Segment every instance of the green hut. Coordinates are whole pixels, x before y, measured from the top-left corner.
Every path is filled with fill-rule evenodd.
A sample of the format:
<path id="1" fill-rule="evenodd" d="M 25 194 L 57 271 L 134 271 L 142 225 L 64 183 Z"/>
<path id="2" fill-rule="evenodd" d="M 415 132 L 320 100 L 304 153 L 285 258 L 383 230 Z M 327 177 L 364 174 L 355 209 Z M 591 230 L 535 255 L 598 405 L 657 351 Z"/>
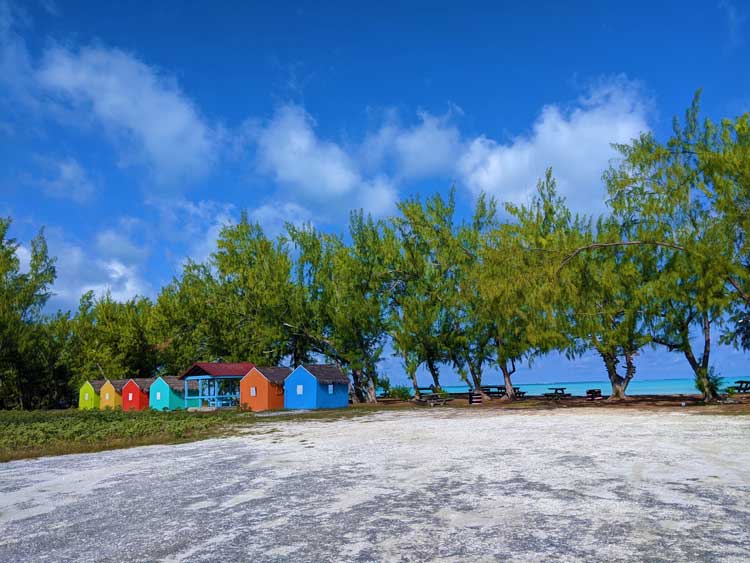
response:
<path id="1" fill-rule="evenodd" d="M 98 409 L 100 400 L 99 393 L 106 380 L 96 380 L 94 381 L 86 381 L 81 387 L 79 391 L 79 409 L 83 410 L 92 409 Z"/>

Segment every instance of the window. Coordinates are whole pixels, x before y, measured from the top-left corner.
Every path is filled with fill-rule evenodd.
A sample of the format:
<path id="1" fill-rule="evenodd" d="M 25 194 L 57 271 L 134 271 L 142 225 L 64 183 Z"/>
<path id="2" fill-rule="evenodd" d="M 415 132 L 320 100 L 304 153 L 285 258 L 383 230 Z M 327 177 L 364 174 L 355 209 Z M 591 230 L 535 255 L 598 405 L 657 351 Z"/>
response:
<path id="1" fill-rule="evenodd" d="M 109 392 L 105 393 L 105 400 L 109 400 L 109 393 L 107 393 Z"/>
<path id="2" fill-rule="evenodd" d="M 131 401 L 133 400 L 133 396 L 132 392 L 129 392 L 128 395 L 128 400 Z"/>
<path id="3" fill-rule="evenodd" d="M 251 397 L 255 397 L 257 396 L 257 392 L 256 387 L 251 387 L 250 390 L 250 395 Z"/>
<path id="4" fill-rule="evenodd" d="M 296 388 L 296 394 L 299 395 L 303 395 L 303 385 L 297 385 Z"/>
<path id="5" fill-rule="evenodd" d="M 87 391 L 84 395 L 84 400 L 89 400 L 89 394 Z"/>
<path id="6" fill-rule="evenodd" d="M 161 394 L 158 390 L 156 393 L 156 400 L 160 400 L 161 398 Z"/>
<path id="7" fill-rule="evenodd" d="M 334 388 L 333 384 L 329 384 L 328 387 L 328 394 L 331 395 L 333 394 L 333 388 Z"/>

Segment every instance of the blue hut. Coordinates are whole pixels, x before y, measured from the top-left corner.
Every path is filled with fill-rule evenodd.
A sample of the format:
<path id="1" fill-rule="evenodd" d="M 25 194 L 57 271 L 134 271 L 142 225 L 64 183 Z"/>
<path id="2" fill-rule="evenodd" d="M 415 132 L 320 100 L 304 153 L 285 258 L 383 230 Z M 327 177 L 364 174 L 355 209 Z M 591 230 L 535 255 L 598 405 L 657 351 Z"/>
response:
<path id="1" fill-rule="evenodd" d="M 240 394 L 240 381 L 255 365 L 251 363 L 202 362 L 193 364 L 179 378 L 184 384 L 185 409 L 188 407 L 188 389 L 190 384 L 197 383 L 198 387 L 196 398 L 200 406 L 219 407 L 235 406 L 239 404 Z"/>
<path id="2" fill-rule="evenodd" d="M 284 407 L 288 409 L 318 409 L 347 407 L 349 400 L 349 378 L 337 365 L 300 365 L 284 380 Z"/>

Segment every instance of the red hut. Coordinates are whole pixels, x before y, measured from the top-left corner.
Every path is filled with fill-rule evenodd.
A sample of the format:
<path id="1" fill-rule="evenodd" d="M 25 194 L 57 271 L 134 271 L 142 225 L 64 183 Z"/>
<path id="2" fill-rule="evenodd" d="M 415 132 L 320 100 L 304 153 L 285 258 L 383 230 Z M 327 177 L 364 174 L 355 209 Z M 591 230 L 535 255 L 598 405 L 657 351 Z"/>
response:
<path id="1" fill-rule="evenodd" d="M 141 378 L 134 378 L 127 381 L 122 390 L 122 411 L 135 410 L 143 410 L 149 408 L 149 387 L 153 383 L 153 379 Z"/>

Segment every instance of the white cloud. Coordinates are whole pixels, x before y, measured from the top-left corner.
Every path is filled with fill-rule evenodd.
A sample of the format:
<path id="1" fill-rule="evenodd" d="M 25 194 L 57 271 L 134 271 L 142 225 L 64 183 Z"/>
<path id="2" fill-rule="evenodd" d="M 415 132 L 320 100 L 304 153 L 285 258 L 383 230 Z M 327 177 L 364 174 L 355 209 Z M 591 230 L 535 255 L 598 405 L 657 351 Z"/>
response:
<path id="1" fill-rule="evenodd" d="M 558 188 L 573 209 L 581 211 L 600 211 L 604 208 L 605 192 L 600 176 L 616 154 L 610 143 L 626 143 L 649 129 L 648 123 L 649 103 L 644 98 L 636 84 L 619 77 L 611 81 L 601 83 L 571 108 L 549 105 L 544 107 L 529 134 L 517 137 L 507 144 L 482 136 L 469 141 L 459 161 L 458 172 L 464 184 L 476 195 L 482 192 L 495 196 L 501 201 L 525 203 L 533 192 L 538 178 L 542 177 L 546 168 L 551 166 L 558 183 Z"/>
<path id="2" fill-rule="evenodd" d="M 393 209 L 396 198 L 396 189 L 385 177 L 365 178 L 357 161 L 337 143 L 320 138 L 316 133 L 314 120 L 300 106 L 288 105 L 278 109 L 271 120 L 264 126 L 258 127 L 253 135 L 257 146 L 256 158 L 259 170 L 273 178 L 275 182 L 292 195 L 301 199 L 310 212 L 330 220 L 340 214 L 341 210 L 361 207 L 374 214 L 383 214 Z"/>
<path id="3" fill-rule="evenodd" d="M 453 172 L 456 160 L 460 151 L 460 133 L 457 127 L 451 123 L 452 113 L 450 112 L 443 116 L 435 116 L 425 112 L 419 112 L 419 124 L 408 127 L 401 126 L 395 116 L 390 116 L 385 124 L 375 133 L 367 137 L 362 147 L 362 158 L 369 168 L 379 168 L 389 159 L 394 161 L 396 175 L 401 179 L 415 179 Z"/>
<path id="4" fill-rule="evenodd" d="M 287 222 L 299 227 L 304 224 L 313 222 L 312 214 L 305 208 L 293 202 L 287 202 L 276 204 L 266 204 L 252 210 L 248 214 L 250 220 L 261 225 L 264 231 L 267 236 L 276 236 L 282 233 Z"/>
<path id="5" fill-rule="evenodd" d="M 51 170 L 51 175 L 36 182 L 41 186 L 46 194 L 53 197 L 70 199 L 78 203 L 84 203 L 91 198 L 95 190 L 94 186 L 86 172 L 74 158 L 64 158 L 64 159 L 48 161 L 44 164 Z"/>
<path id="6" fill-rule="evenodd" d="M 132 218 L 122 218 L 117 223 L 116 227 L 104 229 L 96 234 L 95 245 L 99 255 L 118 260 L 128 264 L 140 264 L 149 256 L 150 250 L 146 244 L 137 244 L 133 239 L 138 230 L 142 232 L 148 228 L 142 221 Z"/>
<path id="7" fill-rule="evenodd" d="M 146 201 L 158 211 L 160 216 L 159 225 L 161 235 L 168 240 L 184 244 L 186 249 L 184 253 L 174 256 L 175 264 L 182 265 L 187 257 L 198 262 L 205 261 L 216 248 L 216 242 L 223 226 L 236 223 L 234 205 L 208 200 L 194 202 L 184 199 L 153 199 Z"/>
<path id="8" fill-rule="evenodd" d="M 93 291 L 98 297 L 109 291 L 114 299 L 122 301 L 140 295 L 150 295 L 153 289 L 145 280 L 138 266 L 125 263 L 119 259 L 92 256 L 81 246 L 62 239 L 50 240 L 51 254 L 57 256 L 57 279 L 53 287 L 53 296 L 50 306 L 54 308 L 74 309 L 84 292 Z"/>
<path id="9" fill-rule="evenodd" d="M 19 268 L 22 273 L 28 273 L 30 269 L 31 257 L 31 253 L 29 249 L 23 245 L 19 245 L 16 250 L 16 256 L 19 261 Z"/>
<path id="10" fill-rule="evenodd" d="M 134 160 L 147 164 L 161 183 L 190 180 L 203 175 L 210 169 L 217 155 L 217 134 L 205 123 L 192 103 L 172 80 L 123 51 L 98 47 L 85 47 L 75 51 L 60 47 L 54 47 L 46 51 L 36 75 L 38 82 L 43 88 L 57 96 L 57 100 L 83 119 L 90 116 L 124 147 L 123 157 L 125 161 Z"/>

